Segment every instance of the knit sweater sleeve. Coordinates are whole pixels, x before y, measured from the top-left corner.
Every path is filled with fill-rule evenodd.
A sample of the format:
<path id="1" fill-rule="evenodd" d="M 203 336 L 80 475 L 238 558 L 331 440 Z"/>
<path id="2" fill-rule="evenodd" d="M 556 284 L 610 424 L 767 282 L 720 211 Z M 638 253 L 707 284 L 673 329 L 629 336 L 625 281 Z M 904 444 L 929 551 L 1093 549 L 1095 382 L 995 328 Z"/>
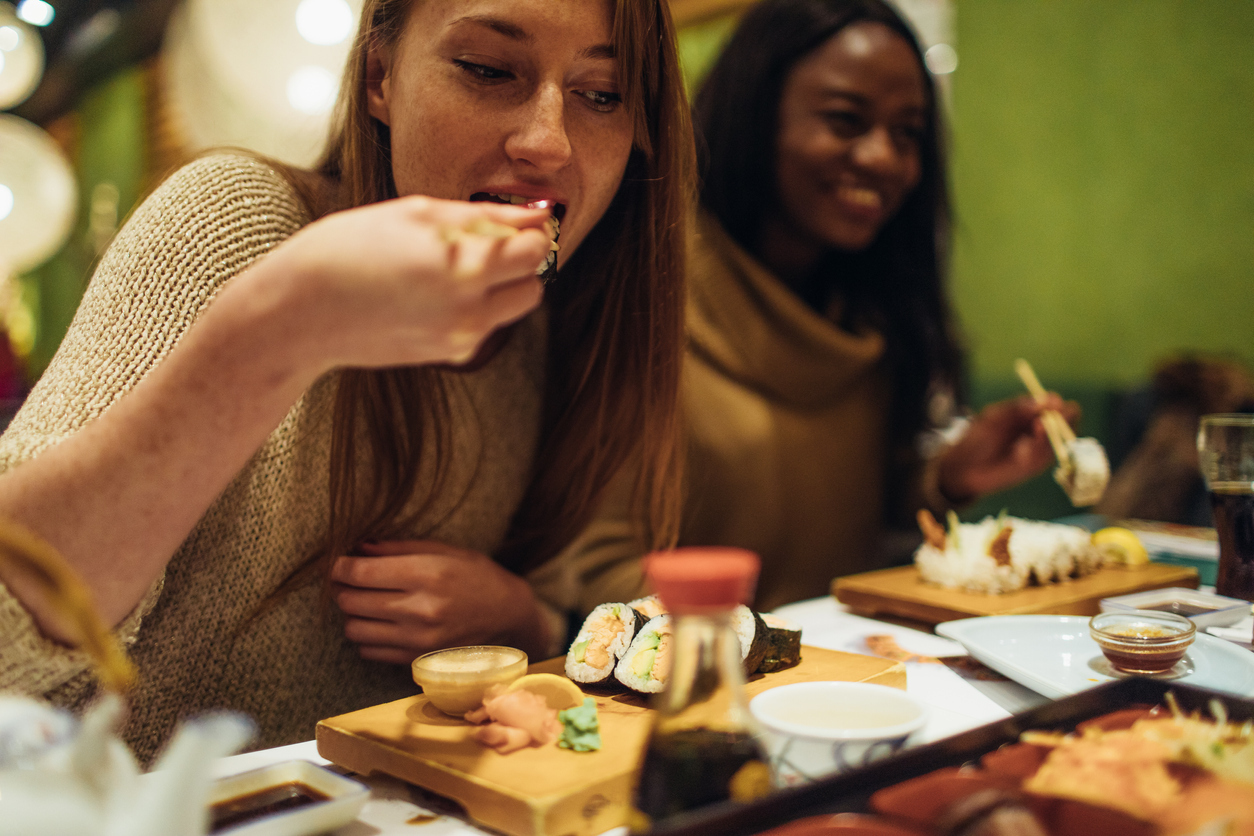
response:
<path id="1" fill-rule="evenodd" d="M 193 161 L 163 183 L 134 213 L 104 255 L 89 284 L 74 319 L 53 360 L 0 440 L 0 473 L 11 470 L 77 432 L 108 409 L 164 359 L 225 283 L 310 220 L 288 181 L 265 163 L 243 155 L 218 154 Z M 0 585 L 0 689 L 35 695 L 44 694 L 85 670 L 89 663 L 85 655 L 44 638 L 18 600 Z M 162 579 L 158 579 L 138 606 L 116 630 L 127 645 L 134 643 L 143 619 L 161 594 Z"/>

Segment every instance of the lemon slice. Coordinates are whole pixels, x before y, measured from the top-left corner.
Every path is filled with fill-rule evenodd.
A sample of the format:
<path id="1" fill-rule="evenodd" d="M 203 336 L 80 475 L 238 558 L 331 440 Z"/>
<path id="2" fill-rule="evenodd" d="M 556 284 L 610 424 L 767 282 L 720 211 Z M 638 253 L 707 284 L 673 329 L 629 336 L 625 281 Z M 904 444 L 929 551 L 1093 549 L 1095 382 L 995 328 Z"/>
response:
<path id="1" fill-rule="evenodd" d="M 509 685 L 508 691 L 527 690 L 542 696 L 550 708 L 560 711 L 582 705 L 584 700 L 584 694 L 574 682 L 564 676 L 548 673 L 526 674 Z"/>
<path id="2" fill-rule="evenodd" d="M 1149 560 L 1147 550 L 1133 531 L 1120 527 L 1108 527 L 1095 532 L 1091 539 L 1093 544 L 1103 551 L 1109 563 L 1129 568 L 1139 568 L 1148 564 Z"/>

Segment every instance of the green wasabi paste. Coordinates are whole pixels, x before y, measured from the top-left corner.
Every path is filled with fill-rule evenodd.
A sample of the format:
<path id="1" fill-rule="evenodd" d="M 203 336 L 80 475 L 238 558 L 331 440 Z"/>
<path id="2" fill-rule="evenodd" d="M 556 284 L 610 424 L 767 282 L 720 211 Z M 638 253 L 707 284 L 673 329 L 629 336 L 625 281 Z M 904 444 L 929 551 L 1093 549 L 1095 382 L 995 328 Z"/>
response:
<path id="1" fill-rule="evenodd" d="M 581 706 L 560 711 L 558 716 L 563 725 L 563 730 L 557 745 L 579 752 L 595 751 L 600 749 L 602 745 L 595 701 L 592 697 L 587 697 Z"/>

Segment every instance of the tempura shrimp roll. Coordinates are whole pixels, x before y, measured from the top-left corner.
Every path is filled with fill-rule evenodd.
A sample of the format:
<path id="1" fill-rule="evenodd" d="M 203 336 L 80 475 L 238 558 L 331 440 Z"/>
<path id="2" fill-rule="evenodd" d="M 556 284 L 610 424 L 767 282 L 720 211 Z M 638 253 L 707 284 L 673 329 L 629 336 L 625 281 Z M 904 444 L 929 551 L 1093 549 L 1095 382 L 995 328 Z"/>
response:
<path id="1" fill-rule="evenodd" d="M 588 616 L 567 653 L 565 665 L 565 672 L 568 678 L 577 683 L 592 685 L 604 683 L 610 679 L 616 665 L 625 653 L 645 620 L 639 613 L 625 603 L 608 603 L 597 606 Z"/>
<path id="2" fill-rule="evenodd" d="M 639 631 L 614 671 L 614 678 L 633 691 L 644 694 L 656 693 L 663 690 L 669 675 L 671 664 L 672 629 L 670 615 L 664 614 L 649 620 Z"/>

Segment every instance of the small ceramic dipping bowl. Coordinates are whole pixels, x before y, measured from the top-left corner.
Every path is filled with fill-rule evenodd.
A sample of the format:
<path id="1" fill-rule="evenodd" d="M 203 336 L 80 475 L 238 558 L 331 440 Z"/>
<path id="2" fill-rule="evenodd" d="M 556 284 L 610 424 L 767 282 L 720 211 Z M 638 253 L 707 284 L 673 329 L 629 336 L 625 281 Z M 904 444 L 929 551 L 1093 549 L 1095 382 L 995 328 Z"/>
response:
<path id="1" fill-rule="evenodd" d="M 1090 618 L 1090 634 L 1112 666 L 1121 672 L 1141 674 L 1159 674 L 1169 671 L 1180 661 L 1195 638 L 1196 626 L 1191 619 L 1167 612 L 1137 610 L 1129 612 L 1106 612 Z"/>
<path id="2" fill-rule="evenodd" d="M 775 785 L 782 787 L 802 785 L 826 776 L 858 768 L 895 753 L 905 745 L 909 736 L 923 727 L 927 718 L 925 708 L 901 690 L 876 684 L 820 681 L 787 684 L 760 693 L 749 702 L 751 712 L 764 729 Z"/>
<path id="3" fill-rule="evenodd" d="M 507 685 L 520 677 L 526 672 L 528 661 L 527 653 L 515 648 L 500 646 L 466 646 L 435 651 L 419 657 L 412 662 L 412 676 L 435 707 L 447 714 L 459 717 L 481 705 L 486 690 L 493 685 Z"/>

